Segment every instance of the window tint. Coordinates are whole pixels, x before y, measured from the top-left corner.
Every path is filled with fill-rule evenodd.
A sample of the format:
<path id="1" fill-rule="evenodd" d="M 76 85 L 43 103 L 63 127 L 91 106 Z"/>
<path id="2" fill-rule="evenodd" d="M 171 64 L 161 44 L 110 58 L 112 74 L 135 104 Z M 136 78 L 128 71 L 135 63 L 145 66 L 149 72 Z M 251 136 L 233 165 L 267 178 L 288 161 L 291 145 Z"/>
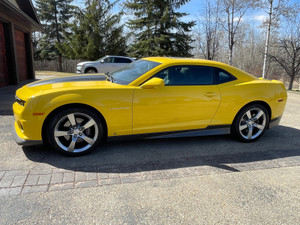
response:
<path id="1" fill-rule="evenodd" d="M 118 63 L 130 63 L 133 62 L 129 59 L 125 58 L 115 58 L 115 61 L 113 62 Z"/>
<path id="2" fill-rule="evenodd" d="M 236 78 L 227 72 L 221 69 L 217 69 L 216 72 L 216 83 L 219 84 L 220 84 L 232 81 L 236 79 Z"/>
<path id="3" fill-rule="evenodd" d="M 154 76 L 159 78 L 164 79 L 165 85 L 169 86 L 174 85 L 211 85 L 215 82 L 213 82 L 214 76 L 214 69 L 213 67 L 201 66 L 174 66 L 163 70 L 156 74 L 157 75 Z"/>

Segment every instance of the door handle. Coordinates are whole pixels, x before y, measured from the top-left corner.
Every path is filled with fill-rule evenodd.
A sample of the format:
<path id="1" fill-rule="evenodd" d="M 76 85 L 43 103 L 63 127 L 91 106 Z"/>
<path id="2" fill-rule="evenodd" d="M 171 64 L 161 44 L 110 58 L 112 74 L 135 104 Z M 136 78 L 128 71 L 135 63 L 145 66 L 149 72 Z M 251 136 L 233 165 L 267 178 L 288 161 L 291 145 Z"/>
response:
<path id="1" fill-rule="evenodd" d="M 212 97 L 216 96 L 216 93 L 212 92 L 206 92 L 204 95 L 208 97 Z"/>

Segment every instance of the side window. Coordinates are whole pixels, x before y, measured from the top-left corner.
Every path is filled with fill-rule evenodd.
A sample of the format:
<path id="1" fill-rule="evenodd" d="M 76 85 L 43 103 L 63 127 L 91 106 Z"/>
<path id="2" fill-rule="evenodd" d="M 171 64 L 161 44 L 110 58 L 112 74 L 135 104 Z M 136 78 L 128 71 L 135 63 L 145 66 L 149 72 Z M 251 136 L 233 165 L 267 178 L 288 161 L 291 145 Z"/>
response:
<path id="1" fill-rule="evenodd" d="M 192 66 L 186 65 L 188 66 L 173 66 L 163 70 L 157 73 L 154 77 L 158 77 L 159 78 L 164 79 L 165 84 L 166 86 L 187 85 L 212 85 L 214 82 L 214 68 L 205 66 Z"/>
<path id="2" fill-rule="evenodd" d="M 126 58 L 122 58 L 116 57 L 114 62 L 117 63 L 131 63 L 132 61 L 131 60 Z"/>
<path id="3" fill-rule="evenodd" d="M 216 84 L 220 84 L 228 82 L 235 80 L 237 79 L 232 75 L 225 71 L 221 69 L 216 69 Z"/>
<path id="4" fill-rule="evenodd" d="M 114 61 L 114 57 L 106 57 L 104 60 L 105 63 L 113 63 Z"/>

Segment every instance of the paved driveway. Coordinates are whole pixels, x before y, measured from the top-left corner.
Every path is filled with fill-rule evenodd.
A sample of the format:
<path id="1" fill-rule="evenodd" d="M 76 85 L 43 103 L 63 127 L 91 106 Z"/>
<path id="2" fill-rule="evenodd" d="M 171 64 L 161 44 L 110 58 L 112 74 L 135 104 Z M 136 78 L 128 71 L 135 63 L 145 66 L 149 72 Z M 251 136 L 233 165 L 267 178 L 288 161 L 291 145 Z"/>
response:
<path id="1" fill-rule="evenodd" d="M 263 138 L 256 142 L 248 144 L 237 142 L 229 136 L 202 137 L 174 139 L 131 140 L 119 142 L 108 142 L 90 154 L 79 158 L 66 157 L 42 146 L 36 147 L 21 147 L 15 144 L 10 133 L 10 128 L 13 118 L 10 106 L 13 100 L 15 87 L 9 86 L 0 89 L 0 147 L 1 151 L 0 164 L 0 223 L 77 223 L 118 224 L 122 223 L 135 224 L 143 223 L 148 224 L 213 223 L 230 224 L 234 223 L 249 224 L 300 224 L 300 114 L 300 93 L 290 93 L 286 110 L 280 125 L 266 132 Z"/>

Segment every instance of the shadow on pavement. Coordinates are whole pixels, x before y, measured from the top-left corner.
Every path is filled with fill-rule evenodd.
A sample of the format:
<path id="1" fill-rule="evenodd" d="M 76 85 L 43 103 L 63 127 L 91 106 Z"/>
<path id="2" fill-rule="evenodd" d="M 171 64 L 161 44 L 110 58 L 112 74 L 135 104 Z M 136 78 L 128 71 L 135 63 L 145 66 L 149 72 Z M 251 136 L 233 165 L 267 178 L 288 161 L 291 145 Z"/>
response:
<path id="1" fill-rule="evenodd" d="M 10 85 L 0 88 L 0 101 L 1 105 L 0 112 L 0 116 L 3 115 L 13 115 L 12 106 L 12 105 L 15 101 L 15 96 L 16 90 L 27 84 L 39 80 L 37 79 L 33 80 L 32 78 L 32 80 L 28 80 L 22 81 L 17 85 Z"/>
<path id="2" fill-rule="evenodd" d="M 218 136 L 200 137 L 169 139 L 151 139 L 111 142 L 105 144 L 100 146 L 91 153 L 87 155 L 79 157 L 70 157 L 62 155 L 51 149 L 42 146 L 36 147 L 23 147 L 24 152 L 28 159 L 35 162 L 44 163 L 59 168 L 77 171 L 94 172 L 121 173 L 128 173 L 137 172 L 180 168 L 206 165 L 235 172 L 240 171 L 229 165 L 233 164 L 237 164 L 287 158 L 289 157 L 300 156 L 300 130 L 294 128 L 282 126 L 277 126 L 267 131 L 263 137 L 254 143 L 243 143 L 235 141 L 229 136 Z"/>

